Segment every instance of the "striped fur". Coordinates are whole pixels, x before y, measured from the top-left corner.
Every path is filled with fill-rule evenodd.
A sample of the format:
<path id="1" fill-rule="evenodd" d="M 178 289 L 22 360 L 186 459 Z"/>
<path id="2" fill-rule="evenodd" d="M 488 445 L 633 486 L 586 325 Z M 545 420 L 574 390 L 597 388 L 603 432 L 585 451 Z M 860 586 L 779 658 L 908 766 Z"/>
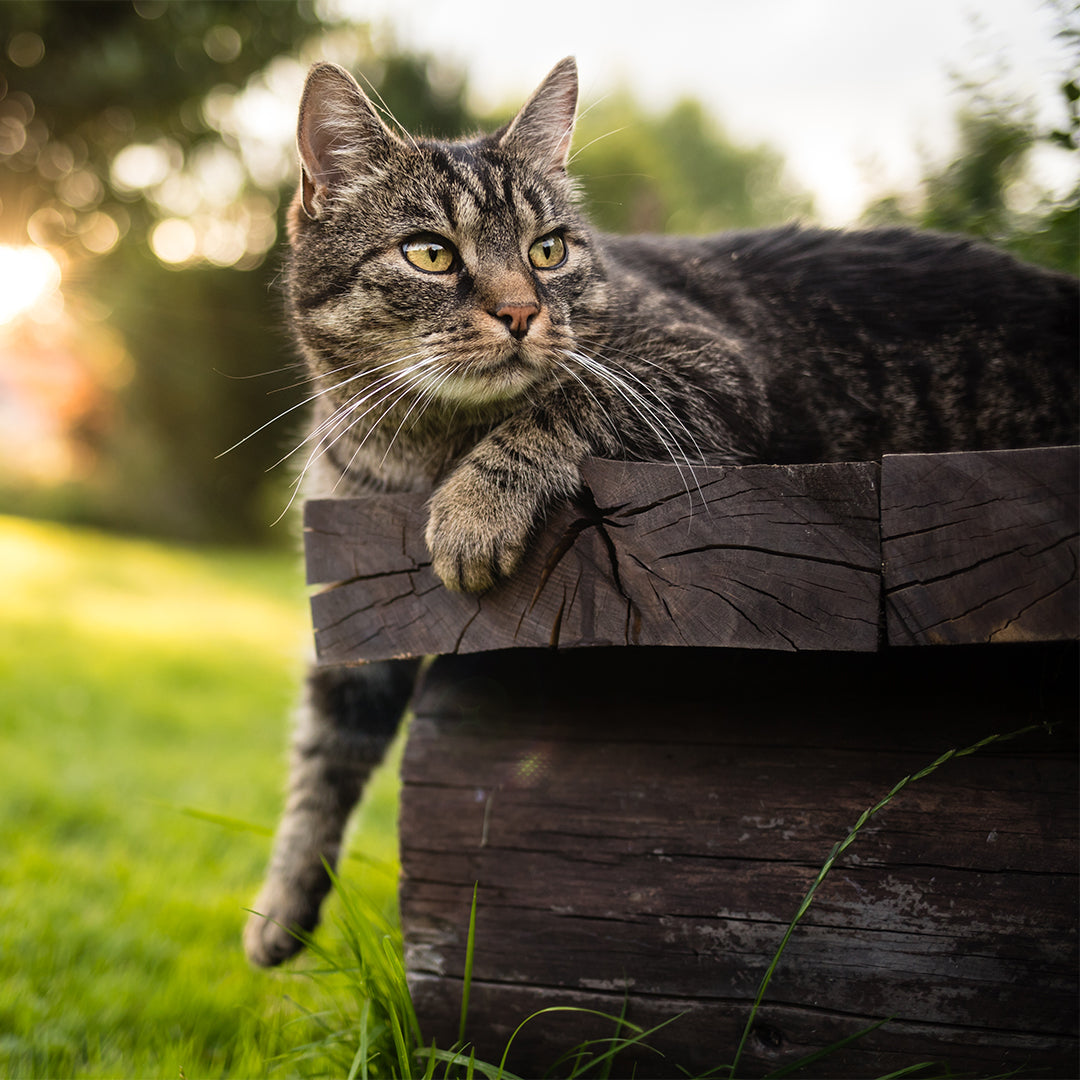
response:
<path id="1" fill-rule="evenodd" d="M 311 70 L 301 105 L 298 140 L 304 176 L 290 213 L 289 319 L 311 374 L 314 419 L 300 476 L 309 495 L 353 495 L 376 489 L 430 492 L 428 540 L 435 570 L 448 587 L 479 592 L 513 571 L 549 505 L 579 487 L 579 464 L 586 454 L 676 462 L 691 484 L 695 464 L 871 459 L 886 451 L 937 451 L 1054 444 L 1077 441 L 1077 288 L 1074 280 L 1033 268 L 969 240 L 896 231 L 846 233 L 792 228 L 704 239 L 598 236 L 583 215 L 566 166 L 577 94 L 576 66 L 567 59 L 556 67 L 510 125 L 495 133 L 446 143 L 394 133 L 348 73 L 324 63 Z M 290 794 L 268 878 L 245 936 L 248 954 L 255 963 L 275 964 L 299 947 L 290 929 L 314 927 L 347 816 L 405 705 L 413 672 L 391 664 L 313 673 L 296 737 Z M 565 262 L 536 266 L 529 251 L 546 237 L 548 251 L 566 250 Z M 428 269 L 408 260 L 410 241 L 426 252 Z"/>

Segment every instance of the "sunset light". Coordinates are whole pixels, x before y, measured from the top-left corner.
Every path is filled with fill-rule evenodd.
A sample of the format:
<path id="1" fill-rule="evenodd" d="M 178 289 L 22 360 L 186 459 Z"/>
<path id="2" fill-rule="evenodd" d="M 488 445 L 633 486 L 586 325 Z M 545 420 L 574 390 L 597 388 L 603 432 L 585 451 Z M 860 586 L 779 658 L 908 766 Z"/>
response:
<path id="1" fill-rule="evenodd" d="M 60 268 L 55 258 L 44 249 L 36 246 L 13 247 L 0 245 L 0 326 L 13 321 L 16 317 L 33 309 L 36 304 L 50 296 L 59 286 L 61 278 Z"/>

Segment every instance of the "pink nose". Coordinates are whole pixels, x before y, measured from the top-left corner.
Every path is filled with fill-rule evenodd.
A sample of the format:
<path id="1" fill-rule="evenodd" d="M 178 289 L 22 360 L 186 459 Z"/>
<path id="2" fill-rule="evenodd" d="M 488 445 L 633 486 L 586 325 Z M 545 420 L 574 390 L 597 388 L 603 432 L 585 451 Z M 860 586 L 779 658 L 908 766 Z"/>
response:
<path id="1" fill-rule="evenodd" d="M 495 317 L 504 322 L 512 335 L 520 339 L 526 335 L 532 318 L 539 313 L 539 306 L 533 302 L 524 304 L 502 304 L 495 312 Z"/>

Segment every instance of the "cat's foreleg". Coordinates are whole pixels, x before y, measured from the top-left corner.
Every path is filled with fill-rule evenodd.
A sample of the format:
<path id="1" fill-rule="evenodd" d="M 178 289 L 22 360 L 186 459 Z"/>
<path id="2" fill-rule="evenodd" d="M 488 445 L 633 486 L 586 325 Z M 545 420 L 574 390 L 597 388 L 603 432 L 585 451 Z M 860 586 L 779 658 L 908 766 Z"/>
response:
<path id="1" fill-rule="evenodd" d="M 589 451 L 588 443 L 567 423 L 538 423 L 536 414 L 515 417 L 503 423 L 468 453 L 435 492 L 430 501 L 426 538 L 435 572 L 449 589 L 481 593 L 516 569 L 532 537 L 555 501 L 573 495 L 580 486 L 580 463 Z"/>
<path id="2" fill-rule="evenodd" d="M 282 962 L 303 947 L 294 931 L 311 931 L 318 923 L 321 903 L 332 885 L 325 865 L 336 866 L 347 821 L 373 768 L 378 764 L 393 737 L 412 691 L 419 661 L 389 661 L 350 667 L 312 668 L 293 739 L 287 804 L 275 838 L 269 870 L 244 932 L 244 948 L 251 963 L 270 967 Z"/>

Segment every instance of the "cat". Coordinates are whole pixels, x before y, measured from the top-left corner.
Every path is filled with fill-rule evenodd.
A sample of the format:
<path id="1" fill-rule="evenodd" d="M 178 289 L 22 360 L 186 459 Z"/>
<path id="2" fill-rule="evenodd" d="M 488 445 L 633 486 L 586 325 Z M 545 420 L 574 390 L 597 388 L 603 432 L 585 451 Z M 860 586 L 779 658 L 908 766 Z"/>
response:
<path id="1" fill-rule="evenodd" d="M 549 506 L 576 493 L 581 459 L 589 455 L 695 464 L 869 460 L 885 452 L 975 450 L 1077 442 L 1078 283 L 970 240 L 895 229 L 847 232 L 791 227 L 699 238 L 601 236 L 587 221 L 567 166 L 577 100 L 577 66 L 569 57 L 556 66 L 509 124 L 492 134 L 445 142 L 396 134 L 347 71 L 325 62 L 311 68 L 302 96 L 297 129 L 302 178 L 288 217 L 287 315 L 316 389 L 304 485 L 311 496 L 355 496 L 374 491 L 420 491 L 430 495 L 427 535 L 434 570 L 449 589 L 482 592 L 512 573 Z M 301 948 L 297 933 L 315 927 L 347 819 L 406 707 L 418 667 L 414 660 L 312 670 L 294 739 L 289 792 L 267 877 L 245 931 L 246 952 L 254 964 L 275 965 Z"/>

